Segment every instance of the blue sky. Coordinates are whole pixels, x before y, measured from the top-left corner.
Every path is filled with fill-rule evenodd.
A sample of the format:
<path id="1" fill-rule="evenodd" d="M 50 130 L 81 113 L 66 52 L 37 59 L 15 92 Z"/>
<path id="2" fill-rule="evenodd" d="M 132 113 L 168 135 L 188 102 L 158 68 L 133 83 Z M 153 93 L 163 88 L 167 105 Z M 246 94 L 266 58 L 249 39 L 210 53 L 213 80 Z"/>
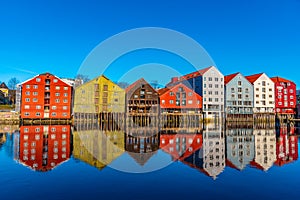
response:
<path id="1" fill-rule="evenodd" d="M 281 76 L 292 80 L 300 85 L 298 74 L 300 63 L 300 0 L 290 0 L 285 1 L 277 0 L 228 0 L 224 1 L 218 0 L 204 1 L 200 0 L 170 1 L 157 0 L 145 1 L 136 0 L 120 1 L 113 0 L 107 1 L 35 1 L 31 0 L 25 1 L 0 1 L 0 81 L 7 81 L 12 77 L 17 77 L 21 82 L 39 73 L 48 71 L 60 77 L 74 77 L 85 58 L 99 43 L 116 34 L 129 29 L 144 27 L 160 27 L 172 29 L 187 35 L 195 40 L 203 46 L 212 58 L 221 72 L 225 75 L 239 71 L 246 75 L 265 72 L 270 76 Z M 144 56 L 136 55 L 140 64 L 154 62 L 160 63 L 163 59 L 163 64 L 171 67 L 175 64 L 184 67 L 188 64 L 178 58 L 176 62 L 168 55 L 159 53 L 148 55 L 144 51 Z M 131 68 L 135 62 L 132 56 L 116 62 L 119 66 Z M 117 79 L 112 75 L 111 79 Z"/>

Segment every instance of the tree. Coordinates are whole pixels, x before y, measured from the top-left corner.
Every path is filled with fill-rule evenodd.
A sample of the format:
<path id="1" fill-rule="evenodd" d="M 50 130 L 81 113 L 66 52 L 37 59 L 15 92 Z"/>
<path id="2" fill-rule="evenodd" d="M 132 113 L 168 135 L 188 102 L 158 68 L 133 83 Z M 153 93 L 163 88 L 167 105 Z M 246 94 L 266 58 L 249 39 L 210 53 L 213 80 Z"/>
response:
<path id="1" fill-rule="evenodd" d="M 11 90 L 15 90 L 16 89 L 16 85 L 21 82 L 15 77 L 11 78 L 8 82 L 8 88 Z"/>
<path id="2" fill-rule="evenodd" d="M 76 79 L 82 80 L 84 84 L 85 83 L 88 82 L 90 80 L 87 75 L 79 74 L 77 74 L 75 78 Z"/>

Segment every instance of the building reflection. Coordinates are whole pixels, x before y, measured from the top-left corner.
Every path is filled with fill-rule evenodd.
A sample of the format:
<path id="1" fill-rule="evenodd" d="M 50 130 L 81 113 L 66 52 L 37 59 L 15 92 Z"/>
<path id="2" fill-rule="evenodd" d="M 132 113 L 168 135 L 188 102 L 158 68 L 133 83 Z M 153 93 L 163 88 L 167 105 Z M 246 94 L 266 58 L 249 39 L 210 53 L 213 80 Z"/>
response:
<path id="1" fill-rule="evenodd" d="M 255 167 L 264 171 L 266 171 L 273 165 L 276 160 L 276 134 L 275 129 L 273 124 L 259 124 L 254 126 L 253 135 L 254 133 L 255 147 L 255 156 L 253 161 L 250 162 L 251 166 Z"/>
<path id="2" fill-rule="evenodd" d="M 71 136 L 71 129 L 70 125 L 36 125 L 31 126 L 20 126 L 20 136 L 15 138 L 15 145 L 19 145 L 13 149 L 18 150 L 18 154 L 15 154 L 15 158 L 17 158 L 18 162 L 22 164 L 31 168 L 32 170 L 45 172 L 51 170 L 60 164 L 64 162 L 70 158 L 71 152 L 70 138 Z"/>
<path id="3" fill-rule="evenodd" d="M 124 132 L 115 130 L 116 131 L 106 131 L 100 130 L 98 123 L 93 124 L 89 124 L 85 123 L 86 124 L 77 124 L 73 133 L 73 157 L 86 163 L 101 170 L 102 169 L 124 153 Z"/>
<path id="4" fill-rule="evenodd" d="M 226 165 L 233 168 L 240 170 L 242 170 L 254 159 L 255 149 L 253 130 L 253 126 L 244 125 L 242 126 L 230 127 L 226 127 Z"/>
<path id="5" fill-rule="evenodd" d="M 4 133 L 0 133 L 0 149 L 2 146 L 6 141 L 6 134 Z"/>
<path id="6" fill-rule="evenodd" d="M 133 136 L 130 134 L 125 133 L 125 149 L 128 153 L 135 161 L 137 163 L 141 166 L 144 166 L 154 154 L 156 154 L 159 148 L 159 134 L 157 133 L 152 135 L 146 134 L 144 133 L 146 132 L 142 132 L 141 135 L 137 135 Z"/>
<path id="7" fill-rule="evenodd" d="M 280 127 L 282 128 L 278 129 L 279 134 L 276 139 L 276 155 L 277 161 L 276 159 L 275 165 L 280 166 L 296 161 L 298 158 L 298 139 L 296 135 L 294 135 L 295 131 L 295 127 L 290 130 L 289 131 L 287 127 Z"/>

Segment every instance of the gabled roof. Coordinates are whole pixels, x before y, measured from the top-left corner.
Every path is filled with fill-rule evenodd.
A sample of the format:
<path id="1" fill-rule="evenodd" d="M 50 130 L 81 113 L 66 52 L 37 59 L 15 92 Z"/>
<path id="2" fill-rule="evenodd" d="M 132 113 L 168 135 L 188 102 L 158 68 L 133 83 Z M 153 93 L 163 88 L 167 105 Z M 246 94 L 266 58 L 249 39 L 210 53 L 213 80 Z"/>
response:
<path id="1" fill-rule="evenodd" d="M 7 89 L 8 89 L 7 85 L 3 82 L 0 84 L 0 88 Z"/>
<path id="2" fill-rule="evenodd" d="M 238 72 L 236 73 L 225 76 L 224 77 L 224 84 L 226 85 L 228 83 L 239 74 L 241 73 Z"/>
<path id="3" fill-rule="evenodd" d="M 141 166 L 144 166 L 153 155 L 156 154 L 157 151 L 153 152 L 143 153 L 138 153 L 128 152 L 128 153 L 135 161 L 137 163 Z"/>
<path id="4" fill-rule="evenodd" d="M 258 73 L 260 74 L 256 74 L 244 77 L 249 81 L 249 82 L 253 84 L 257 79 L 261 77 L 264 73 Z"/>
<path id="5" fill-rule="evenodd" d="M 26 84 L 25 83 L 30 81 L 42 75 L 47 75 L 48 74 L 53 76 L 69 86 L 73 87 L 72 86 L 72 85 L 63 80 L 55 75 L 54 75 L 50 73 L 46 72 L 46 73 L 39 74 L 31 78 L 26 80 L 21 83 L 17 84 L 20 85 Z"/>
<path id="6" fill-rule="evenodd" d="M 180 80 L 187 80 L 194 77 L 203 76 L 203 74 L 207 72 L 207 71 L 213 67 L 214 66 L 210 66 L 210 67 L 205 68 L 201 70 L 199 70 L 195 72 L 185 75 L 181 77 L 180 76 Z"/>
<path id="7" fill-rule="evenodd" d="M 152 90 L 156 92 L 156 90 L 143 78 L 142 78 L 138 80 L 132 84 L 128 86 L 125 90 L 126 94 L 127 93 L 137 86 L 137 85 L 144 84 L 148 84 L 152 89 Z"/>
<path id="8" fill-rule="evenodd" d="M 283 78 L 276 76 L 278 77 L 272 77 L 271 79 L 274 83 L 283 82 L 287 82 L 285 83 L 289 82 L 293 82 L 291 81 Z"/>
<path id="9" fill-rule="evenodd" d="M 162 88 L 157 90 L 157 91 L 160 96 L 170 90 L 170 88 L 166 87 L 168 88 Z"/>

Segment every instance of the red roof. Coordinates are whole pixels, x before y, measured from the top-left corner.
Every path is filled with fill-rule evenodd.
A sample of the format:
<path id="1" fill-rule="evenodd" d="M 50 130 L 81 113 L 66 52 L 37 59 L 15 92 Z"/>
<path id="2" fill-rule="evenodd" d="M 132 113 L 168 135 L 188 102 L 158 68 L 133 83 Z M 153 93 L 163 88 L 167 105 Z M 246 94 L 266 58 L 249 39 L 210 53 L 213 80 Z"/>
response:
<path id="1" fill-rule="evenodd" d="M 226 159 L 226 166 L 228 166 L 234 169 L 236 169 L 240 171 L 240 169 L 233 164 L 230 160 Z"/>
<path id="2" fill-rule="evenodd" d="M 264 74 L 262 73 L 258 73 L 260 74 L 256 74 L 244 77 L 249 81 L 249 82 L 253 84 L 259 77 L 262 77 L 260 76 Z"/>
<path id="3" fill-rule="evenodd" d="M 251 160 L 250 165 L 258 169 L 265 171 L 265 170 L 261 165 L 254 161 L 252 161 Z"/>
<path id="4" fill-rule="evenodd" d="M 158 89 L 157 91 L 159 95 L 161 95 L 165 93 L 171 89 L 169 88 L 161 88 L 163 89 Z"/>
<path id="5" fill-rule="evenodd" d="M 225 76 L 224 77 L 224 84 L 226 85 L 228 83 L 235 77 L 239 74 L 241 73 L 238 72 L 236 73 Z"/>
<path id="6" fill-rule="evenodd" d="M 205 68 L 201 70 L 199 70 L 195 72 L 185 75 L 181 77 L 180 76 L 180 80 L 186 80 L 194 77 L 201 76 L 211 68 L 213 67 L 211 66 L 206 68 Z"/>
<path id="7" fill-rule="evenodd" d="M 283 78 L 276 76 L 278 77 L 272 77 L 271 79 L 274 83 L 283 82 L 293 82 L 291 81 Z"/>

